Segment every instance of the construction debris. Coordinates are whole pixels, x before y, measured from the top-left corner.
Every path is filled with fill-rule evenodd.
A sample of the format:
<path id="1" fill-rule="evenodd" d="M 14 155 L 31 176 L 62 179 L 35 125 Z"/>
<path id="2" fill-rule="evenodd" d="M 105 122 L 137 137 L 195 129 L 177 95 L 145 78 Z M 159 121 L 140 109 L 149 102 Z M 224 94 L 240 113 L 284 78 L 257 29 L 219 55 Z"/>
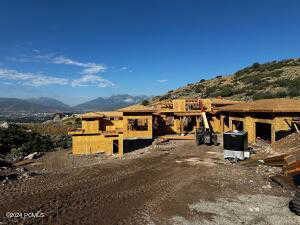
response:
<path id="1" fill-rule="evenodd" d="M 38 157 L 42 155 L 43 154 L 39 152 L 36 152 L 32 153 L 24 157 L 25 161 L 27 159 L 31 160 Z"/>
<path id="2" fill-rule="evenodd" d="M 300 188 L 297 189 L 299 190 L 297 190 L 293 199 L 292 201 L 291 199 L 289 206 L 291 211 L 295 213 L 299 216 L 300 216 Z"/>

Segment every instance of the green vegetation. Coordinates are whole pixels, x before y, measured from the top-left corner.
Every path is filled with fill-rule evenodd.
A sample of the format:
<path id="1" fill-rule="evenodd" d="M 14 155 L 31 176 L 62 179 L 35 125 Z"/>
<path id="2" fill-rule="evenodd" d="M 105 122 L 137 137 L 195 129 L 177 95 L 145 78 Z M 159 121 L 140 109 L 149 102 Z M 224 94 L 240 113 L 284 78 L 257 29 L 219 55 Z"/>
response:
<path id="1" fill-rule="evenodd" d="M 53 142 L 49 136 L 43 136 L 35 132 L 30 131 L 25 129 L 19 125 L 11 124 L 9 128 L 5 129 L 0 127 L 0 152 L 5 154 L 6 153 L 11 153 L 15 156 L 19 156 L 29 154 L 33 152 L 49 151 L 53 150 L 54 146 Z"/>
<path id="2" fill-rule="evenodd" d="M 197 84 L 196 86 L 195 84 L 194 91 L 195 93 L 199 93 L 203 92 L 203 91 L 205 87 L 205 86 L 201 84 Z"/>
<path id="3" fill-rule="evenodd" d="M 146 106 L 150 104 L 151 103 L 147 100 L 143 100 L 142 103 L 142 105 Z"/>
<path id="4" fill-rule="evenodd" d="M 267 91 L 265 92 L 258 92 L 253 94 L 253 100 L 266 99 L 279 98 L 283 98 L 287 96 L 287 93 L 285 92 L 278 92 L 274 93 Z"/>
<path id="5" fill-rule="evenodd" d="M 300 98 L 300 58 L 296 59 L 290 59 L 279 61 L 274 61 L 267 63 L 261 64 L 257 62 L 248 67 L 240 70 L 230 76 L 215 76 L 215 79 L 207 80 L 202 79 L 198 82 L 194 84 L 190 84 L 184 87 L 171 91 L 164 95 L 155 97 L 154 100 L 160 100 L 171 99 L 181 97 L 193 97 L 208 98 L 220 96 L 236 100 L 252 100 L 267 98 L 295 97 Z"/>
<path id="6" fill-rule="evenodd" d="M 227 86 L 220 87 L 218 91 L 216 92 L 216 96 L 229 97 L 233 95 L 234 94 L 233 90 L 233 86 L 229 85 L 225 85 Z"/>
<path id="7" fill-rule="evenodd" d="M 12 157 L 15 158 L 27 155 L 34 152 L 42 152 L 53 151 L 57 149 L 65 149 L 71 147 L 71 138 L 67 134 L 68 128 L 62 125 L 54 124 L 34 124 L 23 126 L 18 125 L 14 124 L 10 124 L 9 128 L 0 128 L 0 154 L 8 154 Z"/>

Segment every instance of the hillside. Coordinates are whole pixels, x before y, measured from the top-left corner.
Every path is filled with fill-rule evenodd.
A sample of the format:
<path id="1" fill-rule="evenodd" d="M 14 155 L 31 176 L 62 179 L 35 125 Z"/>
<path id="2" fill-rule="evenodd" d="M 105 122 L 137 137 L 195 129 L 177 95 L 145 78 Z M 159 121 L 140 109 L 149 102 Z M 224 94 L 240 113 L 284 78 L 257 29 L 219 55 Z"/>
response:
<path id="1" fill-rule="evenodd" d="M 5 112 L 30 112 L 34 113 L 39 112 L 59 112 L 59 110 L 53 107 L 40 105 L 26 100 L 15 98 L 0 98 L 0 110 L 2 113 Z"/>
<path id="2" fill-rule="evenodd" d="M 32 103 L 47 107 L 53 108 L 59 111 L 66 112 L 72 111 L 72 109 L 71 107 L 67 105 L 62 102 L 52 98 L 44 97 L 40 97 L 38 98 L 34 98 L 28 99 L 26 100 Z"/>
<path id="3" fill-rule="evenodd" d="M 143 100 L 149 98 L 146 96 L 133 96 L 125 94 L 123 95 L 114 95 L 110 97 L 105 98 L 101 97 L 95 99 L 81 104 L 74 107 L 73 108 L 74 110 L 79 111 L 108 111 L 115 110 L 119 108 L 125 107 L 130 105 L 139 103 Z"/>
<path id="4" fill-rule="evenodd" d="M 160 96 L 153 97 L 153 101 L 168 99 L 172 99 L 180 97 L 199 97 L 204 98 L 221 96 L 229 99 L 240 100 L 252 100 L 283 97 L 293 97 L 300 98 L 300 58 L 296 59 L 291 59 L 279 61 L 275 61 L 263 64 L 256 63 L 237 72 L 228 76 L 216 76 L 215 78 L 208 80 L 203 79 L 197 82 L 175 90 L 169 91 L 167 94 Z"/>
<path id="5" fill-rule="evenodd" d="M 150 98 L 146 96 L 133 96 L 125 94 L 123 95 L 115 95 L 110 97 L 104 98 L 100 97 L 73 107 L 67 105 L 55 99 L 46 97 L 34 98 L 23 100 L 25 99 L 11 98 L 0 98 L 0 112 L 6 113 L 11 112 L 20 112 L 33 113 L 46 112 L 50 113 L 61 112 L 72 112 L 101 111 L 108 111 L 113 110 L 142 102 L 145 98 L 146 99 Z"/>

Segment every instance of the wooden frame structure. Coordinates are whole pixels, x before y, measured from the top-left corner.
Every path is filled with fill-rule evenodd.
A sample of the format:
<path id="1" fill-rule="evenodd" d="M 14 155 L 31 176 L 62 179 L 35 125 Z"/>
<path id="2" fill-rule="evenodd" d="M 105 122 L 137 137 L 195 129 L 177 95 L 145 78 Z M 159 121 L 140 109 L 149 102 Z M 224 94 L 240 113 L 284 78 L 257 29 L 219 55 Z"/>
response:
<path id="1" fill-rule="evenodd" d="M 157 103 L 152 106 L 135 105 L 120 109 L 114 112 L 97 112 L 87 113 L 82 115 L 82 128 L 77 130 L 70 131 L 69 133 L 72 137 L 73 145 L 73 154 L 90 154 L 103 152 L 109 154 L 117 153 L 121 157 L 123 154 L 124 141 L 141 139 L 146 140 L 152 139 L 159 136 L 167 136 L 172 139 L 178 137 L 181 139 L 194 139 L 194 136 L 188 136 L 182 138 L 182 135 L 193 134 L 198 127 L 200 129 L 203 113 L 207 113 L 211 129 L 217 131 L 221 130 L 220 123 L 220 117 L 214 116 L 216 107 L 227 105 L 236 104 L 237 102 L 218 99 L 176 99 L 174 100 L 161 102 Z"/>
<path id="2" fill-rule="evenodd" d="M 287 132 L 293 128 L 293 118 L 300 116 L 300 100 L 286 99 L 266 99 L 250 102 L 244 103 L 223 107 L 216 109 L 221 119 L 221 130 L 223 131 L 234 130 L 238 128 L 235 125 L 234 121 L 240 121 L 243 125 L 243 130 L 248 132 L 248 143 L 255 143 L 257 138 L 258 124 L 266 124 L 270 127 L 270 131 L 264 131 L 266 132 L 270 132 L 270 142 L 273 143 L 279 139 L 282 134 Z"/>

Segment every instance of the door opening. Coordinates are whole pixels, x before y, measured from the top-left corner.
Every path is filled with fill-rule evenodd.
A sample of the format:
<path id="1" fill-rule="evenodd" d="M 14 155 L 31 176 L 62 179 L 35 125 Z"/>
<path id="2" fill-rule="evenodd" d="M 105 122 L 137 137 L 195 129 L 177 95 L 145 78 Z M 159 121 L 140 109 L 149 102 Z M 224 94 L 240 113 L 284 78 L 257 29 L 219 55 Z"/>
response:
<path id="1" fill-rule="evenodd" d="M 241 121 L 236 120 L 232 120 L 233 130 L 243 131 L 244 127 L 243 122 Z"/>
<path id="2" fill-rule="evenodd" d="M 259 138 L 270 142 L 271 140 L 271 124 L 265 123 L 261 123 L 257 122 L 255 123 L 256 125 L 256 138 Z"/>
<path id="3" fill-rule="evenodd" d="M 119 141 L 117 140 L 113 140 L 113 153 L 116 154 L 119 152 Z"/>

